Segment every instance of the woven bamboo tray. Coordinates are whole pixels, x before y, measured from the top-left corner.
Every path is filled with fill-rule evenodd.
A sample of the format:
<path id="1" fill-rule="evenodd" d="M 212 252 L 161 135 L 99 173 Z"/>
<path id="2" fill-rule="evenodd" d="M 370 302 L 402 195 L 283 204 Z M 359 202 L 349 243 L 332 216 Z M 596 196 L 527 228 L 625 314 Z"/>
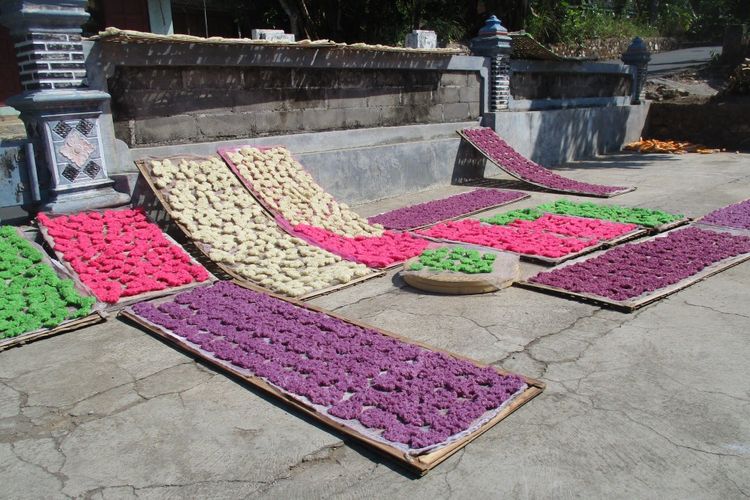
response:
<path id="1" fill-rule="evenodd" d="M 597 194 L 574 190 L 569 190 L 553 188 L 527 179 L 523 177 L 519 174 L 505 167 L 487 154 L 479 147 L 461 130 L 457 130 L 458 134 L 469 143 L 481 154 L 488 160 L 509 175 L 521 181 L 544 189 L 548 191 L 586 196 L 605 198 L 609 198 L 634 191 L 637 187 L 631 187 L 603 194 Z"/>
<path id="2" fill-rule="evenodd" d="M 119 314 L 135 323 L 149 332 L 173 344 L 180 349 L 198 358 L 221 371 L 243 381 L 258 390 L 310 417 L 324 424 L 341 434 L 362 443 L 419 475 L 423 475 L 504 419 L 542 392 L 545 387 L 544 383 L 535 379 L 523 377 L 527 385 L 526 389 L 514 397 L 499 413 L 472 432 L 458 440 L 428 453 L 414 455 L 393 446 L 374 439 L 324 414 L 285 391 L 259 377 L 248 375 L 233 365 L 208 354 L 191 343 L 173 333 L 138 316 L 129 307 Z M 377 331 L 384 335 L 437 352 L 441 352 L 456 358 L 468 361 L 477 366 L 484 366 L 474 360 L 418 342 L 406 339 L 396 334 L 361 323 L 297 300 L 290 300 L 275 294 L 269 293 L 273 297 L 289 302 L 308 310 L 323 313 L 353 325 Z M 243 281 L 236 284 L 258 291 L 257 287 L 247 286 Z M 508 375 L 506 371 L 493 367 L 500 375 Z M 153 301 L 157 304 L 168 299 L 163 298 Z"/>
<path id="3" fill-rule="evenodd" d="M 182 285 L 121 298 L 121 299 L 114 303 L 105 305 L 106 311 L 116 311 L 130 304 L 166 295 L 170 295 L 199 286 L 206 285 L 217 281 L 217 278 L 206 269 L 209 276 L 207 280 L 200 282 L 195 282 Z M 38 224 L 40 234 L 47 245 L 54 253 L 57 259 L 65 268 L 70 275 L 75 276 L 76 279 L 88 293 L 88 295 L 95 296 L 94 292 L 84 283 L 78 278 L 78 274 L 72 267 L 65 258 L 63 254 L 55 250 L 55 243 L 54 239 L 43 224 Z M 175 240 L 170 236 L 163 232 L 164 237 L 173 245 L 181 250 L 190 257 L 191 264 L 206 268 L 201 264 Z M 108 209 L 88 210 L 85 212 L 92 212 L 103 213 L 107 211 L 117 211 L 130 209 L 130 207 L 122 207 L 115 209 Z M 149 217 L 147 215 L 147 220 L 153 224 Z"/>
<path id="4" fill-rule="evenodd" d="M 631 312 L 657 301 L 718 273 L 742 263 L 750 259 L 750 253 L 746 253 L 714 263 L 701 271 L 672 285 L 623 301 L 616 300 L 605 297 L 583 292 L 576 292 L 553 286 L 531 282 L 526 280 L 517 282 L 518 286 L 551 294 L 571 299 L 575 299 L 620 310 L 626 312 Z M 597 253 L 567 262 L 560 267 L 562 268 L 597 257 L 605 252 Z M 642 242 L 649 241 L 664 236 L 663 234 L 645 238 Z"/>
<path id="5" fill-rule="evenodd" d="M 85 327 L 102 321 L 107 317 L 102 303 L 96 301 L 90 314 L 82 318 L 67 320 L 52 328 L 42 328 L 13 337 L 0 339 L 0 351 L 25 344 L 48 337 Z M 52 268 L 61 279 L 71 279 L 79 293 L 85 296 L 93 296 L 74 274 L 72 274 L 58 262 L 52 260 L 42 246 L 38 244 L 20 228 L 15 228 L 18 235 L 26 240 L 37 250 L 41 253 L 43 262 Z"/>
<path id="6" fill-rule="evenodd" d="M 151 174 L 151 170 L 147 160 L 140 160 L 135 162 L 138 169 L 171 219 L 187 238 L 191 240 L 197 249 L 204 255 L 206 259 L 211 260 L 209 256 L 209 246 L 197 241 L 189 230 L 174 217 L 173 211 L 162 191 L 156 186 Z M 302 296 L 301 299 L 306 300 L 331 293 L 377 277 L 384 276 L 385 272 L 372 270 L 371 274 L 357 278 L 346 283 L 335 285 L 314 291 Z M 255 283 L 237 273 L 233 266 L 218 262 L 214 262 L 222 271 L 236 280 L 242 282 L 248 283 L 269 293 L 271 292 L 258 283 Z M 205 160 L 205 157 L 180 155 L 166 158 L 161 158 L 177 162 L 184 159 L 189 160 Z M 272 217 L 269 213 L 267 217 Z"/>

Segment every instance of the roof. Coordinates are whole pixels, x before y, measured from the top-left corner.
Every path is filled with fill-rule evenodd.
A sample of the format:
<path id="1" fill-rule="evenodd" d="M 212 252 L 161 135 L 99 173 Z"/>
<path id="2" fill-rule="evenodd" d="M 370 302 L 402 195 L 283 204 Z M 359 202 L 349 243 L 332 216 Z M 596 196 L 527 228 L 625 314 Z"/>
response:
<path id="1" fill-rule="evenodd" d="M 517 59 L 546 60 L 549 61 L 579 61 L 588 60 L 585 58 L 581 58 L 561 56 L 543 45 L 535 39 L 528 33 L 524 31 L 508 33 L 512 40 L 512 58 Z"/>

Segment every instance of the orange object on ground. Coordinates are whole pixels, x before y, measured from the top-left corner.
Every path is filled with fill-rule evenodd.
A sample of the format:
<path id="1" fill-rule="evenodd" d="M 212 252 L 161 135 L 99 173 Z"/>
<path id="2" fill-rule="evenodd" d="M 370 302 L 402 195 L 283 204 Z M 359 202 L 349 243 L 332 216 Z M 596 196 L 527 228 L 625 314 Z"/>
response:
<path id="1" fill-rule="evenodd" d="M 627 144 L 623 148 L 624 150 L 635 151 L 642 153 L 669 153 L 676 154 L 693 153 L 708 154 L 721 152 L 721 149 L 714 149 L 698 144 L 694 144 L 689 142 L 669 141 L 662 141 L 654 139 L 641 139 L 641 140 Z"/>

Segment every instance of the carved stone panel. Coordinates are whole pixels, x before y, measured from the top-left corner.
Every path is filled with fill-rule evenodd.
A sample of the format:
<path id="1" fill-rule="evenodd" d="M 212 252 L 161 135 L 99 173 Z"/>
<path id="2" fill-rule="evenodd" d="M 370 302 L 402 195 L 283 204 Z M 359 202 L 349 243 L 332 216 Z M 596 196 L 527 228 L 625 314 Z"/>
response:
<path id="1" fill-rule="evenodd" d="M 55 180 L 55 190 L 64 190 L 97 183 L 108 179 L 105 162 L 102 156 L 102 148 L 99 130 L 98 114 L 93 113 L 47 116 L 42 117 L 51 150 L 48 153 L 52 160 L 53 170 L 52 174 Z"/>

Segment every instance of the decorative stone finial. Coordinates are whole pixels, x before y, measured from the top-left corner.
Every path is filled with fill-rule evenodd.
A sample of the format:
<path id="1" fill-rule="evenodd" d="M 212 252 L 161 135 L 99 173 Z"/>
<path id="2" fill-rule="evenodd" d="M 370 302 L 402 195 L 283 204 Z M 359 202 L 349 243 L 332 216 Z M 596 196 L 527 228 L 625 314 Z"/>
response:
<path id="1" fill-rule="evenodd" d="M 494 15 L 491 15 L 485 22 L 485 23 L 478 33 L 479 37 L 483 37 L 499 35 L 508 35 L 508 30 L 502 25 L 501 20 Z"/>
<path id="2" fill-rule="evenodd" d="M 641 63 L 648 63 L 651 58 L 650 52 L 644 40 L 639 37 L 635 37 L 624 53 L 622 54 L 621 59 L 625 64 L 631 65 Z"/>
<path id="3" fill-rule="evenodd" d="M 501 21 L 493 14 L 478 32 L 478 36 L 474 38 L 470 41 L 470 47 L 472 54 L 488 57 L 493 57 L 499 54 L 510 54 L 511 50 L 511 39 L 506 28 L 502 26 Z"/>

